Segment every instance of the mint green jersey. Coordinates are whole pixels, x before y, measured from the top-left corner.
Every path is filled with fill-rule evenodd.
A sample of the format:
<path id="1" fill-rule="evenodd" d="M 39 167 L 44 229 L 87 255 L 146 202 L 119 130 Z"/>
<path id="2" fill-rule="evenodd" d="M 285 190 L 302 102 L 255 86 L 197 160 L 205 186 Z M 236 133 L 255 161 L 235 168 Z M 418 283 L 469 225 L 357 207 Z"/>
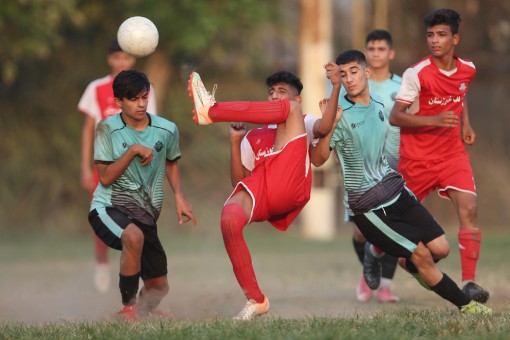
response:
<path id="1" fill-rule="evenodd" d="M 392 74 L 391 77 L 383 81 L 374 81 L 370 79 L 368 80 L 370 93 L 376 95 L 381 99 L 384 106 L 384 114 L 389 121 L 389 116 L 394 105 L 396 96 L 399 92 L 402 78 L 396 74 Z M 384 152 L 390 166 L 395 170 L 397 170 L 399 157 L 400 133 L 400 129 L 399 127 L 388 124 L 388 130 L 386 134 Z M 346 91 L 344 87 L 341 88 L 340 96 L 342 97 L 346 95 Z"/>
<path id="2" fill-rule="evenodd" d="M 371 95 L 371 103 L 367 106 L 349 101 L 345 96 L 340 98 L 339 103 L 343 110 L 342 117 L 335 128 L 329 147 L 334 150 L 339 159 L 344 183 L 344 204 L 350 215 L 362 213 L 390 204 L 395 199 L 404 187 L 404 181 L 400 175 L 390 167 L 386 158 L 383 153 L 389 122 L 384 112 L 384 106 L 381 99 L 375 95 Z"/>
<path id="3" fill-rule="evenodd" d="M 163 192 L 166 161 L 177 161 L 181 155 L 179 147 L 179 133 L 175 124 L 161 117 L 149 114 L 149 125 L 142 131 L 138 131 L 125 124 L 120 114 L 116 114 L 98 123 L 96 130 L 94 146 L 94 163 L 112 163 L 119 159 L 128 149 L 132 144 L 140 144 L 153 149 L 154 156 L 152 161 L 146 168 L 141 165 L 139 156 L 135 157 L 121 176 L 106 188 L 100 182 L 94 193 L 91 205 L 91 209 L 111 207 L 118 209 L 134 219 L 148 225 L 155 224 L 160 214 L 163 201 Z"/>

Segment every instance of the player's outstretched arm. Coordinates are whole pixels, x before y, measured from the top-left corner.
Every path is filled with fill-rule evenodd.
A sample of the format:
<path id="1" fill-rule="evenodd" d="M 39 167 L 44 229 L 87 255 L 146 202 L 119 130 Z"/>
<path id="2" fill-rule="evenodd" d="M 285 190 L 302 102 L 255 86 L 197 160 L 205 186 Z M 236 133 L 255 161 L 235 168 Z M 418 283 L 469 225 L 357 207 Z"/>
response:
<path id="1" fill-rule="evenodd" d="M 181 180 L 179 167 L 178 166 L 177 161 L 171 162 L 167 160 L 165 166 L 165 170 L 167 179 L 171 187 L 174 194 L 175 204 L 178 220 L 179 224 L 185 223 L 191 220 L 194 225 L 196 225 L 196 219 L 192 211 L 192 207 L 185 197 Z"/>
<path id="2" fill-rule="evenodd" d="M 85 119 L 84 124 L 82 129 L 81 148 L 81 183 L 83 188 L 91 192 L 95 189 L 94 184 L 92 163 L 93 155 L 94 134 L 95 126 L 95 120 L 91 117 L 85 114 Z"/>
<path id="3" fill-rule="evenodd" d="M 339 94 L 341 86 L 338 65 L 332 62 L 328 62 L 324 67 L 326 72 L 326 77 L 331 81 L 333 88 L 330 98 L 326 102 L 326 107 L 323 100 L 319 104 L 322 114 L 322 118 L 316 121 L 313 128 L 314 138 L 322 138 L 328 135 L 331 130 L 333 129 L 335 121 L 337 117 L 338 111 L 337 102 L 338 104 Z"/>
<path id="4" fill-rule="evenodd" d="M 100 183 L 105 187 L 109 186 L 118 178 L 122 175 L 132 161 L 138 156 L 143 167 L 144 166 L 148 166 L 152 162 L 153 156 L 153 151 L 151 148 L 138 144 L 134 144 L 129 147 L 119 159 L 110 163 L 103 163 L 96 161 L 96 166 L 98 173 Z"/>
<path id="5" fill-rule="evenodd" d="M 246 128 L 244 123 L 232 122 L 229 129 L 230 137 L 230 145 L 231 149 L 230 158 L 230 167 L 231 183 L 234 188 L 237 184 L 237 183 L 249 175 L 251 173 L 242 165 L 241 144 L 243 139 L 247 132 Z"/>

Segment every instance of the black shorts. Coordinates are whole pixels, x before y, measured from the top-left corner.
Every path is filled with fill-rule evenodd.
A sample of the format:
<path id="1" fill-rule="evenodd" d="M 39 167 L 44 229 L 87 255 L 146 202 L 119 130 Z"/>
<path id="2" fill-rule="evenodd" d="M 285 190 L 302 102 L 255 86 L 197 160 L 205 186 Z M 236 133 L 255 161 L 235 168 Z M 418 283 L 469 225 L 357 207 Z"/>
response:
<path id="1" fill-rule="evenodd" d="M 95 209 L 89 212 L 88 219 L 96 235 L 108 246 L 118 250 L 122 250 L 121 235 L 125 228 L 130 224 L 134 224 L 143 232 L 144 238 L 144 243 L 141 258 L 141 276 L 142 280 L 155 278 L 167 275 L 167 260 L 165 252 L 162 246 L 157 233 L 157 225 L 146 225 L 129 217 L 129 216 L 115 208 L 106 208 L 104 209 Z"/>
<path id="2" fill-rule="evenodd" d="M 352 220 L 357 226 L 368 241 L 387 253 L 396 257 L 402 257 L 409 258 L 416 248 L 418 243 L 421 242 L 425 244 L 443 235 L 444 231 L 422 204 L 411 194 L 404 188 L 396 202 L 386 207 L 368 212 L 363 214 L 352 216 Z"/>

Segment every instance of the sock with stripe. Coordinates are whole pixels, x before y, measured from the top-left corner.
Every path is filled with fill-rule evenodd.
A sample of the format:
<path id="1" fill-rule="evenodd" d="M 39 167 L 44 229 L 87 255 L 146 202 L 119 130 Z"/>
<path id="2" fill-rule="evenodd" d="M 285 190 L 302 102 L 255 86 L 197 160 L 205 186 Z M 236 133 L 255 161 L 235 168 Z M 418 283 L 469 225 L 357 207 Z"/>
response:
<path id="1" fill-rule="evenodd" d="M 214 122 L 243 122 L 257 124 L 277 124 L 285 122 L 288 116 L 290 108 L 290 101 L 286 99 L 282 100 L 259 102 L 218 102 L 210 108 L 208 114 L 210 119 Z"/>
<path id="2" fill-rule="evenodd" d="M 243 235 L 243 230 L 248 220 L 248 216 L 242 207 L 238 204 L 228 204 L 223 207 L 221 218 L 221 229 L 225 247 L 232 264 L 234 273 L 240 286 L 243 290 L 247 299 L 252 299 L 259 303 L 264 302 L 264 296 L 259 287 L 256 278 L 253 267 L 250 253 Z"/>
<path id="3" fill-rule="evenodd" d="M 477 263 L 479 256 L 481 240 L 481 233 L 480 229 L 476 228 L 461 228 L 458 234 L 458 238 L 462 271 L 462 281 L 474 281 Z"/>

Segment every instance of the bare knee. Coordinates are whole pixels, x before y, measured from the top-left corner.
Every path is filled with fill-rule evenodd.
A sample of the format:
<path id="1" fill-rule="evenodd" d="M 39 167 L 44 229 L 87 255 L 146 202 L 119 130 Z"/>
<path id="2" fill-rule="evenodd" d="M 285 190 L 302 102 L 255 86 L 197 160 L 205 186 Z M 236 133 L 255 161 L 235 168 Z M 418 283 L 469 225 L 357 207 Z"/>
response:
<path id="1" fill-rule="evenodd" d="M 121 238 L 123 249 L 130 250 L 141 250 L 143 248 L 144 238 L 143 232 L 137 227 L 133 224 L 129 224 L 126 228 L 122 234 Z"/>
<path id="2" fill-rule="evenodd" d="M 148 279 L 144 281 L 144 285 L 146 290 L 153 292 L 157 292 L 159 296 L 160 295 L 167 295 L 169 291 L 169 287 L 167 277 L 165 276 L 164 276 L 152 279 Z"/>
<path id="3" fill-rule="evenodd" d="M 443 235 L 428 243 L 426 246 L 430 251 L 432 255 L 432 256 L 435 260 L 439 260 L 445 258 L 449 255 L 450 250 L 450 246 L 445 236 Z"/>

